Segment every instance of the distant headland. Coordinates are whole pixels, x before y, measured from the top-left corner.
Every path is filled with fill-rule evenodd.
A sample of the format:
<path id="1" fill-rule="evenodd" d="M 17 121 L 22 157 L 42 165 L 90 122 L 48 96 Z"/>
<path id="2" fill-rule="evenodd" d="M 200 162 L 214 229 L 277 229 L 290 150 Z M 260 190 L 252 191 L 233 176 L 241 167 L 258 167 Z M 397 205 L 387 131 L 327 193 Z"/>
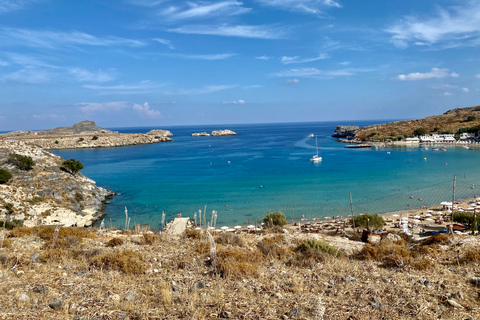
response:
<path id="1" fill-rule="evenodd" d="M 66 149 L 89 148 L 116 147 L 121 146 L 149 144 L 171 141 L 172 132 L 165 130 L 153 130 L 145 134 L 135 133 L 120 133 L 102 128 L 98 126 L 92 121 L 86 120 L 69 127 L 62 127 L 41 131 L 15 131 L 3 134 L 0 134 L 0 139 L 4 138 L 20 140 L 29 143 L 35 144 L 45 149 Z"/>

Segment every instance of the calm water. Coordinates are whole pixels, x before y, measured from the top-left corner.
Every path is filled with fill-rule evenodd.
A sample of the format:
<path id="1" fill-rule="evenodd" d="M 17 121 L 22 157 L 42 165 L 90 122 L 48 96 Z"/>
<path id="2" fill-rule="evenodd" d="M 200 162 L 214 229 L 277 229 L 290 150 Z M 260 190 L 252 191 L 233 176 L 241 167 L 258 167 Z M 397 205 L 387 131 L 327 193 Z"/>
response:
<path id="1" fill-rule="evenodd" d="M 217 226 L 250 223 L 260 220 L 269 212 L 282 211 L 290 219 L 345 215 L 350 213 L 349 191 L 352 193 L 355 213 L 379 213 L 435 204 L 452 198 L 453 175 L 457 175 L 457 197 L 472 197 L 476 190 L 471 188 L 472 184 L 480 186 L 480 150 L 468 150 L 461 147 L 448 147 L 448 152 L 425 150 L 421 148 L 399 148 L 375 150 L 367 149 L 348 149 L 330 137 L 339 121 L 338 122 L 306 123 L 164 127 L 174 134 L 174 142 L 137 146 L 102 149 L 74 150 L 57 150 L 53 152 L 66 159 L 75 158 L 82 161 L 86 168 L 81 172 L 96 181 L 98 185 L 118 193 L 105 210 L 115 226 L 123 226 L 125 217 L 124 206 L 128 208 L 133 223 L 149 223 L 155 228 L 159 228 L 162 210 L 167 214 L 167 220 L 171 220 L 180 212 L 185 216 L 191 216 L 207 204 L 207 220 L 210 220 L 212 210 L 218 210 Z M 209 131 L 227 128 L 237 132 L 238 136 L 220 137 L 191 137 L 192 132 Z M 320 152 L 324 160 L 320 163 L 312 163 L 308 160 L 315 152 L 315 138 L 307 138 L 310 133 L 317 135 Z M 121 132 L 148 132 L 151 128 L 115 128 Z M 366 126 L 372 122 L 349 123 Z"/>

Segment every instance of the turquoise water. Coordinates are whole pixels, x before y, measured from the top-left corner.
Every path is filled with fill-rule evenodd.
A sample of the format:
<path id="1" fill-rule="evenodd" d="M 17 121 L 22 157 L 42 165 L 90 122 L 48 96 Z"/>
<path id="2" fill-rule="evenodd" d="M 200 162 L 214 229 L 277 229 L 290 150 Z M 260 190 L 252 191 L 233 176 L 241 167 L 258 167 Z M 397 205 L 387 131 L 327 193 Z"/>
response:
<path id="1" fill-rule="evenodd" d="M 448 152 L 425 150 L 421 148 L 357 149 L 348 149 L 331 137 L 336 125 L 343 124 L 338 122 L 313 123 L 266 124 L 164 127 L 174 134 L 174 142 L 114 148 L 79 150 L 58 150 L 52 151 L 66 159 L 75 158 L 82 161 L 86 168 L 81 172 L 96 181 L 98 185 L 118 193 L 106 207 L 106 211 L 115 226 L 123 226 L 125 217 L 124 207 L 128 208 L 132 223 L 149 223 L 155 228 L 159 228 L 162 210 L 166 213 L 167 221 L 173 219 L 180 212 L 184 216 L 191 216 L 207 204 L 207 220 L 210 220 L 212 209 L 218 212 L 217 225 L 227 225 L 253 223 L 260 220 L 269 212 L 282 210 L 289 219 L 308 218 L 350 214 L 349 192 L 352 193 L 355 213 L 380 213 L 435 204 L 452 199 L 453 176 L 457 175 L 456 198 L 474 197 L 476 189 L 471 188 L 472 184 L 480 186 L 480 150 L 468 150 L 461 147 L 448 147 Z M 238 136 L 218 137 L 191 137 L 192 132 L 209 131 L 227 128 L 237 132 Z M 323 162 L 311 164 L 310 157 L 315 154 L 315 139 L 307 136 L 311 133 L 317 134 L 319 147 Z M 115 128 L 121 132 L 148 132 L 151 128 Z M 345 124 L 368 125 L 372 122 L 349 123 Z"/>

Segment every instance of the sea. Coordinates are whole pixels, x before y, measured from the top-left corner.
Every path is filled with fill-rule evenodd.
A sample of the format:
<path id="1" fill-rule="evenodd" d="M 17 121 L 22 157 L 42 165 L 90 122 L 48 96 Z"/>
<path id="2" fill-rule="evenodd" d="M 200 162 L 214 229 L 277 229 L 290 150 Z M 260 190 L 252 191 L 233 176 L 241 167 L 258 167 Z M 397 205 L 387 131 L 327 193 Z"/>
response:
<path id="1" fill-rule="evenodd" d="M 432 206 L 444 201 L 452 201 L 455 185 L 455 199 L 475 197 L 480 186 L 480 149 L 470 150 L 460 146 L 446 146 L 447 151 L 435 150 L 431 147 L 402 147 L 375 149 L 348 149 L 331 136 L 337 125 L 354 125 L 363 126 L 382 122 L 376 121 L 326 122 L 155 127 L 109 128 L 124 133 L 145 133 L 153 129 L 166 129 L 172 132 L 174 141 L 156 144 L 94 149 L 52 150 L 65 159 L 75 158 L 84 164 L 82 174 L 96 181 L 98 185 L 116 193 L 105 207 L 107 226 L 121 227 L 125 226 L 125 207 L 131 220 L 130 224 L 149 224 L 154 229 L 162 228 L 162 212 L 168 222 L 179 216 L 200 219 L 200 213 L 209 224 L 216 210 L 216 227 L 259 223 L 269 212 L 282 211 L 289 221 L 337 216 L 347 217 L 351 213 L 383 213 Z M 238 135 L 219 137 L 191 137 L 192 133 L 209 131 L 229 128 Z M 316 152 L 316 139 L 322 162 L 310 163 L 310 159 Z"/>

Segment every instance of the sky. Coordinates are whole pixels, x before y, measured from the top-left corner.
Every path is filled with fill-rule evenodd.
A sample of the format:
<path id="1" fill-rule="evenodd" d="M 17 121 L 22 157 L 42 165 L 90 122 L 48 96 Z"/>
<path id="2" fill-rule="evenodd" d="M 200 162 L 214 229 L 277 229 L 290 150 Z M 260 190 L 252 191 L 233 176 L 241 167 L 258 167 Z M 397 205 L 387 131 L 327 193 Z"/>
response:
<path id="1" fill-rule="evenodd" d="M 377 119 L 411 119 L 442 113 L 453 108 L 480 105 L 480 0 L 408 0 L 396 1 L 374 0 L 221 0 L 217 1 L 181 0 L 0 0 L 0 130 L 36 130 L 70 125 L 88 118 L 103 127 L 167 126 L 184 125 L 356 120 Z"/>

